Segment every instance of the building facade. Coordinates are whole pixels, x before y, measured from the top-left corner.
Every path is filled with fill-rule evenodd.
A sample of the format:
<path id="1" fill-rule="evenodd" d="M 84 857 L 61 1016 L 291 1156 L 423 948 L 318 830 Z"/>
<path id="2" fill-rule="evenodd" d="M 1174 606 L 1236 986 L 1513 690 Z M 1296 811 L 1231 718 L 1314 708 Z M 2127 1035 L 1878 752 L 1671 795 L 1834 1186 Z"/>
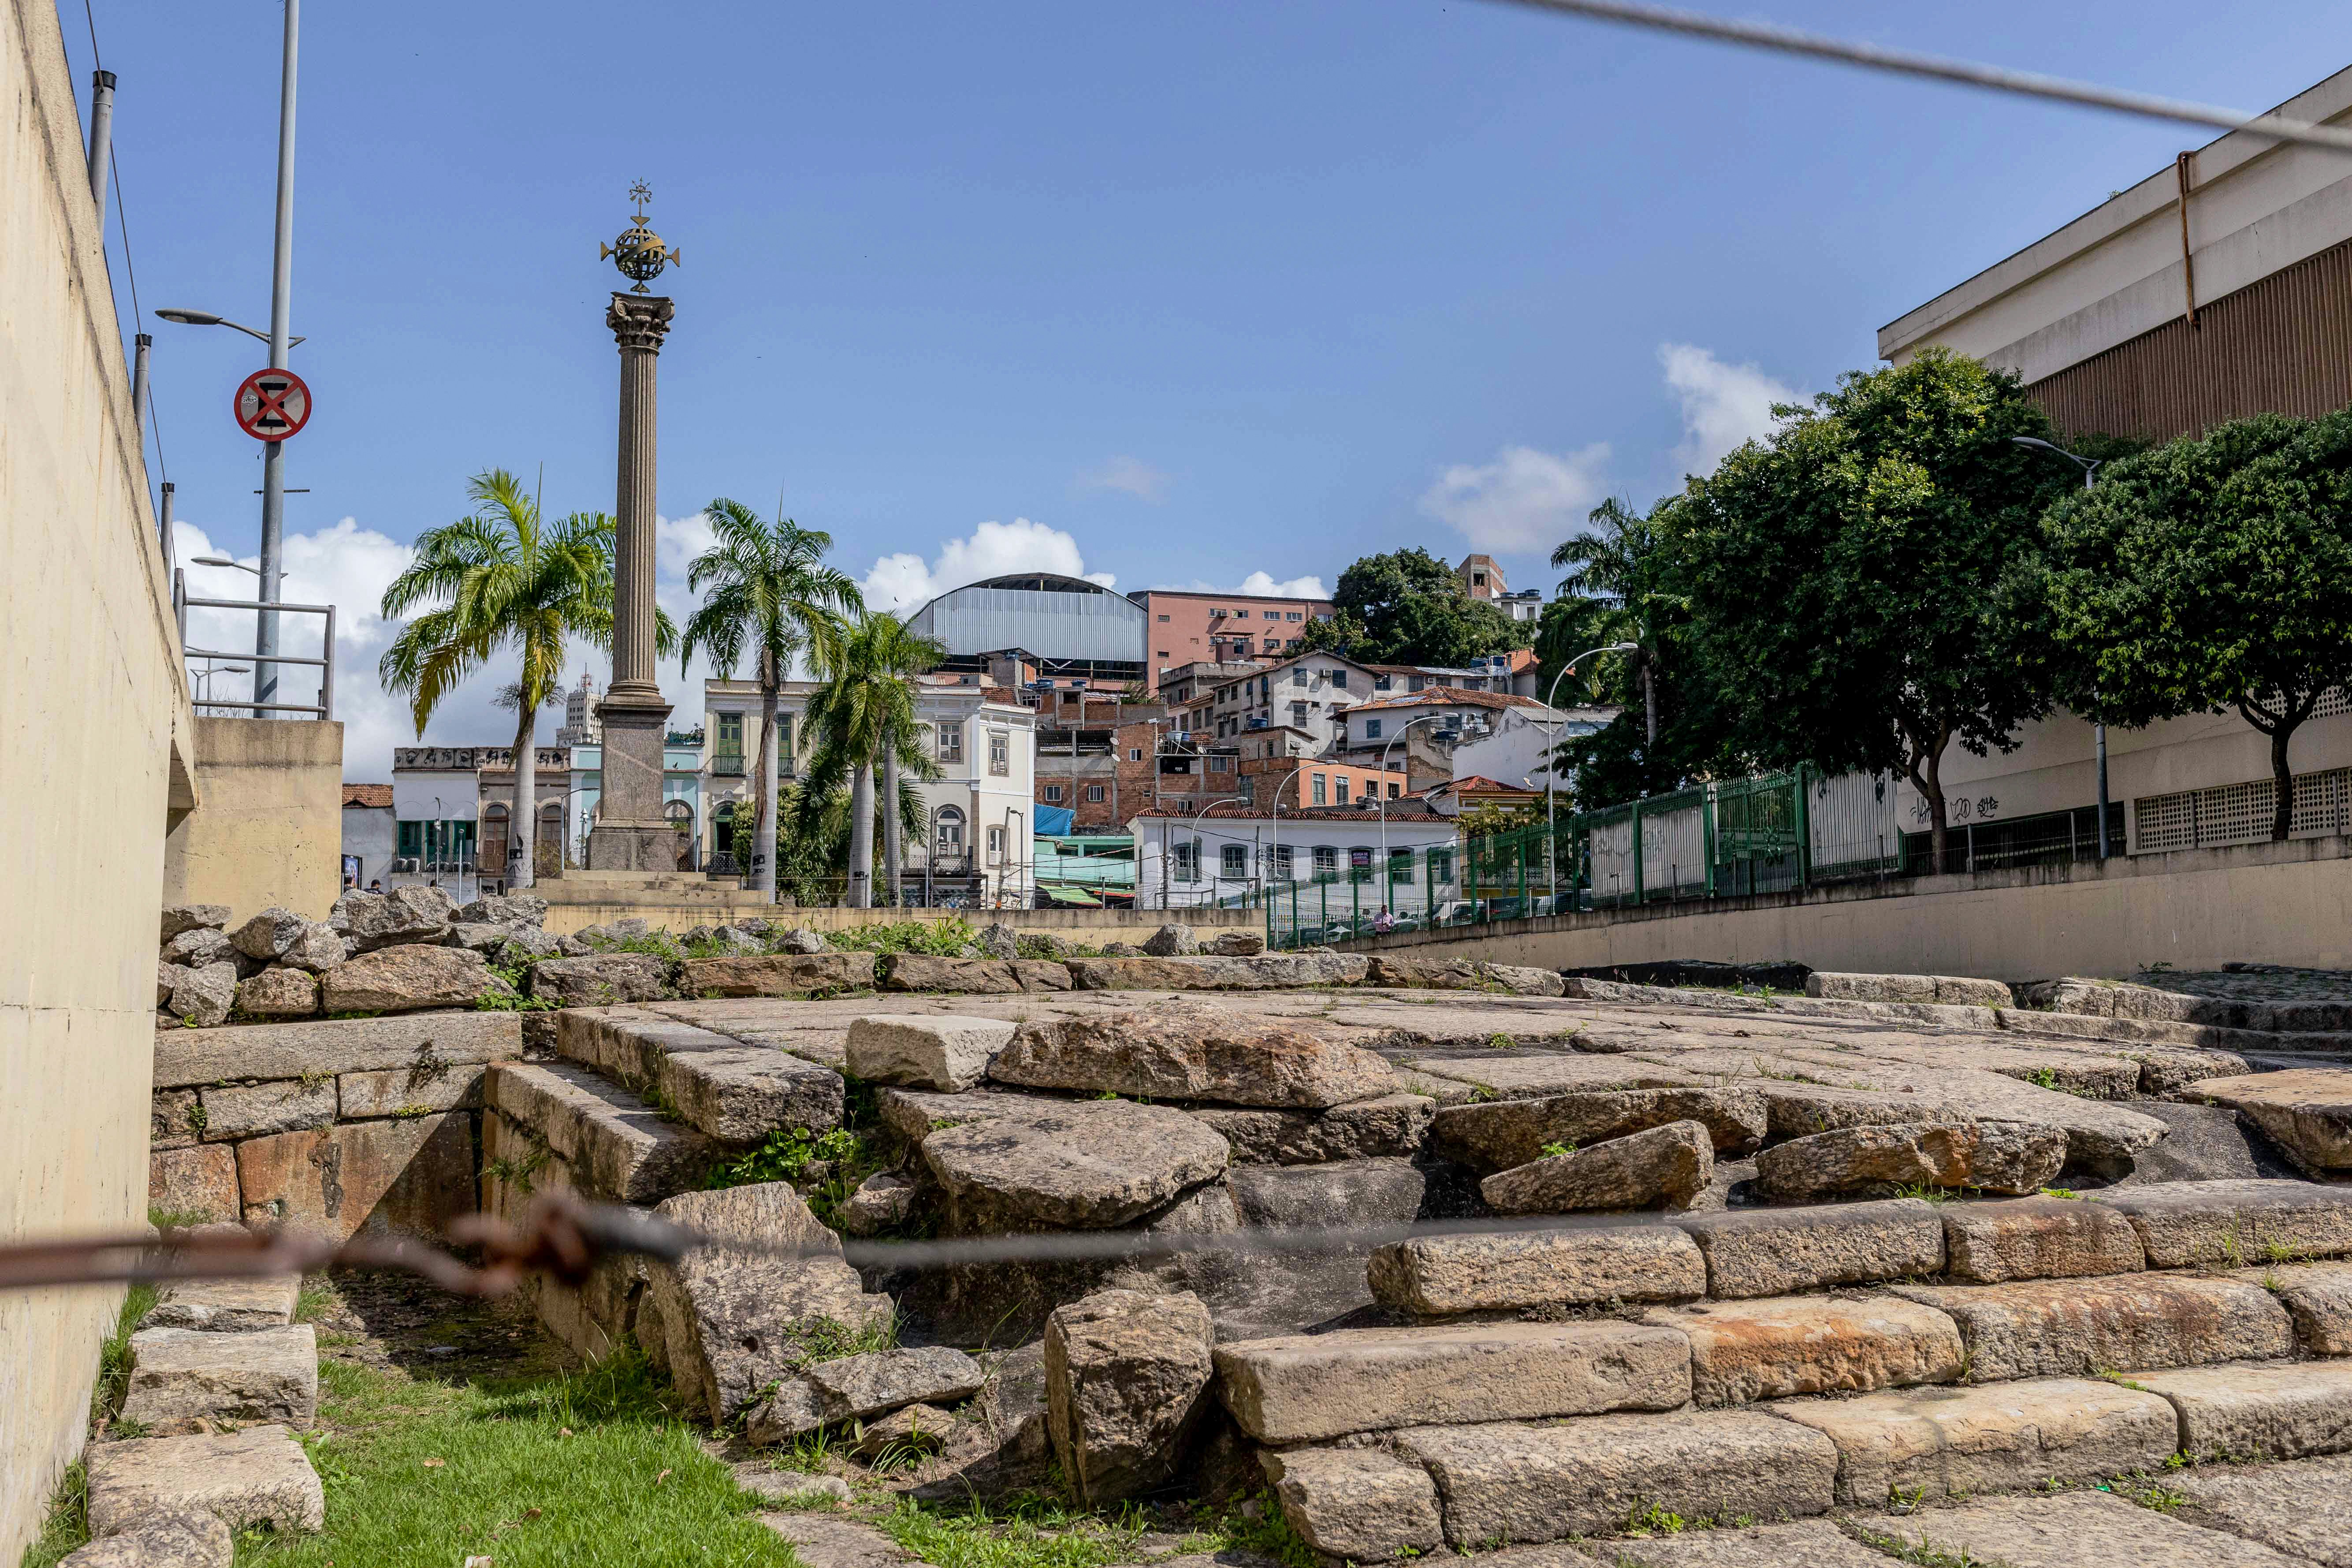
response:
<path id="1" fill-rule="evenodd" d="M 344 884 L 364 889 L 386 877 L 397 843 L 393 787 L 388 784 L 345 784 L 342 791 L 341 854 Z"/>
<path id="2" fill-rule="evenodd" d="M 950 673 L 989 674 L 991 656 L 1019 652 L 1044 679 L 1076 679 L 1124 682 L 1144 680 L 1145 609 L 1128 598 L 1083 578 L 1024 572 L 958 587 L 929 601 L 908 618 L 910 630 L 940 642 L 949 653 L 940 668 Z"/>
<path id="3" fill-rule="evenodd" d="M 1419 800 L 1399 800 L 1382 808 L 1321 806 L 1272 808 L 1243 804 L 1220 805 L 1189 815 L 1166 807 L 1139 813 L 1128 825 L 1137 856 L 1136 908 L 1141 909 L 1261 905 L 1271 892 L 1286 896 L 1293 887 L 1347 883 L 1377 864 L 1382 853 L 1442 847 L 1454 841 L 1454 826 Z"/>
<path id="4" fill-rule="evenodd" d="M 1129 595 L 1143 614 L 1144 654 L 1154 690 L 1166 673 L 1189 664 L 1234 662 L 1252 658 L 1276 658 L 1296 651 L 1307 623 L 1330 617 L 1334 609 L 1330 600 L 1265 597 L 1183 590 L 1149 589 Z"/>

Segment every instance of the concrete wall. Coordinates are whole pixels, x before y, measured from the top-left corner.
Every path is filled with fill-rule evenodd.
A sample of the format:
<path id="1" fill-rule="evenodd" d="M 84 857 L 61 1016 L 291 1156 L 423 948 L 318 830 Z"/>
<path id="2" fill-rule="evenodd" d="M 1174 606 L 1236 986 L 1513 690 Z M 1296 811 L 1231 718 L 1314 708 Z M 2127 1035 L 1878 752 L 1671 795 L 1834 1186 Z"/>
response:
<path id="1" fill-rule="evenodd" d="M 1344 944 L 1349 951 L 1407 952 L 1433 958 L 1465 957 L 1559 969 L 1680 960 L 1744 963 L 1794 961 L 1822 970 L 1969 975 L 2017 982 L 2069 975 L 2123 977 L 2159 962 L 2185 970 L 2212 969 L 2235 959 L 2309 967 L 2352 968 L 2352 837 L 2332 837 L 2020 870 L 1679 904 L 1400 934 Z"/>
<path id="2" fill-rule="evenodd" d="M 1001 921 L 1021 931 L 1051 931 L 1084 942 L 1123 940 L 1139 942 L 1164 922 L 1176 921 L 1197 927 L 1263 929 L 1264 914 L 1259 910 L 1193 910 L 1133 911 L 1108 909 L 991 910 L 804 908 L 762 904 L 753 893 L 711 886 L 718 896 L 698 900 L 686 894 L 668 899 L 658 893 L 641 904 L 610 892 L 602 897 L 572 886 L 577 872 L 559 882 L 541 880 L 532 891 L 550 900 L 545 929 L 566 935 L 588 926 L 629 918 L 644 918 L 652 927 L 681 932 L 696 926 L 755 916 L 829 933 L 867 924 L 961 918 L 975 927 Z"/>
<path id="3" fill-rule="evenodd" d="M 6 0 L 0 12 L 0 805 L 8 826 L 0 858 L 0 1238 L 124 1228 L 143 1223 L 154 952 L 167 813 L 194 807 L 193 719 L 180 661 L 96 212 L 88 189 L 76 102 L 51 0 Z M 0 1562 L 14 1563 L 37 1531 L 55 1483 L 83 1446 L 96 1356 L 122 1296 L 118 1287 L 0 1293 Z"/>
<path id="4" fill-rule="evenodd" d="M 342 727 L 340 723 L 204 717 L 195 721 L 197 786 L 205 806 L 173 825 L 167 846 L 163 903 L 213 903 L 229 906 L 233 923 L 274 904 L 324 920 L 339 894 L 341 885 Z"/>

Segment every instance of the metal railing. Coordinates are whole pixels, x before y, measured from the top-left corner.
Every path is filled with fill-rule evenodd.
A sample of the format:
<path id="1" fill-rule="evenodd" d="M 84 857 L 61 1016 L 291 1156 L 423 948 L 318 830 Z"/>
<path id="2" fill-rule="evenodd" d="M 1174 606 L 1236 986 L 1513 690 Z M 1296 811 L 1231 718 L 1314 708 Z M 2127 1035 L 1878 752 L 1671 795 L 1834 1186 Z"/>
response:
<path id="1" fill-rule="evenodd" d="M 331 721 L 335 635 L 335 606 L 190 597 L 185 592 L 184 569 L 174 568 L 173 597 L 183 659 L 213 658 L 251 660 L 257 694 L 262 688 L 264 668 L 283 665 L 316 666 L 321 670 L 318 702 L 303 704 L 197 698 L 193 707 L 244 710 L 255 713 L 281 711 L 309 714 L 322 721 Z M 244 651 L 217 650 L 187 647 L 186 611 L 192 607 L 253 611 L 258 613 L 317 614 L 324 617 L 321 657 L 293 656 L 274 651 L 265 656 Z"/>
<path id="2" fill-rule="evenodd" d="M 711 759 L 711 772 L 715 777 L 741 777 L 747 773 L 748 761 L 746 754 L 739 752 L 715 752 Z"/>

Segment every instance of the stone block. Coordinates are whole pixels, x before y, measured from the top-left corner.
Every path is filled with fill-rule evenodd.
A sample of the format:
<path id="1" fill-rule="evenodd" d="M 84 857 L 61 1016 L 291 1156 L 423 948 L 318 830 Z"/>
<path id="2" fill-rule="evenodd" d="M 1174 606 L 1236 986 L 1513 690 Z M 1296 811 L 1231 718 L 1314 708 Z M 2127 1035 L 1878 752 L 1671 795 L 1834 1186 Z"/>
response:
<path id="1" fill-rule="evenodd" d="M 1210 1401 L 1213 1331 L 1207 1309 L 1192 1294 L 1153 1295 L 1109 1289 L 1053 1311 L 1044 1338 L 1049 1432 L 1068 1484 L 1086 1506 L 1097 1507 L 1159 1488 L 1181 1474 Z"/>
<path id="2" fill-rule="evenodd" d="M 446 1063 L 481 1063 L 522 1054 L 520 1016 L 509 1012 L 458 1012 L 353 1019 L 326 1019 L 243 1026 L 224 1035 L 187 1029 L 159 1029 L 155 1039 L 154 1087 L 184 1088 L 238 1080 L 287 1079 L 366 1070 L 404 1069 Z"/>
<path id="3" fill-rule="evenodd" d="M 224 959 L 200 967 L 184 967 L 173 970 L 174 984 L 165 1005 L 170 1012 L 185 1024 L 198 1029 L 211 1028 L 226 1022 L 234 1003 L 239 977 L 237 964 Z"/>
<path id="4" fill-rule="evenodd" d="M 928 1134 L 921 1142 L 921 1159 L 945 1193 L 952 1227 L 963 1234 L 1046 1229 L 1092 1229 L 1129 1224 L 1182 1192 L 1222 1174 L 1227 1160 L 1224 1141 L 1195 1120 L 1171 1108 L 1114 1100 L 1039 1101 Z"/>
<path id="5" fill-rule="evenodd" d="M 564 1006 L 601 1006 L 656 1000 L 671 994 L 671 965 L 668 960 L 653 953 L 616 952 L 540 961 L 530 969 L 528 983 L 531 995 Z M 695 961 L 705 963 L 739 962 L 723 960 Z"/>
<path id="6" fill-rule="evenodd" d="M 1600 1321 L 1560 1323 L 1508 1322 L 1418 1328 L 1347 1330 L 1221 1344 L 1215 1352 L 1222 1398 L 1245 1434 L 1267 1445 L 1323 1441 L 1354 1433 L 1483 1420 L 1528 1420 L 1620 1411 L 1675 1409 L 1689 1400 L 1691 1352 L 1684 1335 L 1670 1328 Z"/>
<path id="7" fill-rule="evenodd" d="M 2087 1481 L 2134 1470 L 2158 1470 L 2173 1452 L 2178 1435 L 2172 1408 L 2158 1396 L 2097 1380 L 2044 1379 L 1968 1387 L 1927 1387 L 1842 1399 L 1792 1399 L 1773 1405 L 1774 1415 L 1825 1435 L 1837 1448 L 1836 1500 L 1860 1506 L 1885 1506 L 1897 1491 L 1933 1499 L 2038 1486 L 2046 1480 Z"/>
<path id="8" fill-rule="evenodd" d="M 313 1424 L 317 1401 L 317 1350 L 313 1328 L 304 1323 L 241 1332 L 215 1332 L 168 1327 L 143 1329 L 131 1337 L 132 1364 L 121 1411 L 122 1420 L 137 1423 L 156 1436 L 186 1435 L 228 1422 L 275 1422 L 303 1429 Z"/>
<path id="9" fill-rule="evenodd" d="M 2296 1068 L 2231 1078 L 2208 1079 L 2196 1083 L 2191 1092 L 2196 1099 L 2232 1108 L 2252 1121 L 2299 1165 L 2313 1173 L 2352 1167 L 2352 1071 L 2340 1068 Z"/>
<path id="10" fill-rule="evenodd" d="M 2305 1561 L 2330 1568 L 2352 1568 L 2352 1457 L 2332 1457 L 2273 1465 L 2195 1467 L 2168 1473 L 2162 1483 L 2189 1500 L 2179 1516 L 2283 1553 L 2299 1568 Z M 2243 1561 L 2272 1563 L 2250 1550 Z"/>
<path id="11" fill-rule="evenodd" d="M 1354 1101 L 1317 1112 L 1235 1107 L 1197 1107 L 1190 1112 L 1228 1140 L 1234 1163 L 1307 1164 L 1366 1158 L 1417 1155 L 1427 1144 L 1436 1101 L 1420 1094 L 1396 1093 Z"/>
<path id="12" fill-rule="evenodd" d="M 1937 1000 L 1937 980 L 1935 976 L 1909 974 L 1880 974 L 1814 971 L 1805 981 L 1805 994 L 1811 998 L 1882 1002 L 1932 1003 Z"/>
<path id="13" fill-rule="evenodd" d="M 505 981 L 490 973 L 482 953 L 446 946 L 405 944 L 382 948 L 360 954 L 320 976 L 320 1006 L 327 1014 L 361 1013 L 390 1014 L 429 1009 L 474 1007 L 485 994 L 508 990 Z"/>
<path id="14" fill-rule="evenodd" d="M 1427 1316 L 1611 1301 L 1674 1301 L 1706 1294 L 1706 1267 L 1698 1247 L 1685 1232 L 1667 1226 L 1591 1226 L 1414 1237 L 1383 1247 L 1373 1255 L 1367 1271 L 1374 1299 L 1385 1305 Z"/>
<path id="15" fill-rule="evenodd" d="M 1978 1283 L 2129 1273 L 2145 1268 L 2145 1259 L 2137 1233 L 2124 1216 L 2103 1204 L 2042 1196 L 1998 1202 L 1953 1202 L 1942 1205 L 1948 1274 L 1954 1279 Z"/>
<path id="16" fill-rule="evenodd" d="M 2124 1214 L 2139 1234 L 2150 1268 L 2168 1268 L 2220 1263 L 2231 1267 L 2329 1257 L 2352 1251 L 2352 1189 L 2279 1179 L 2168 1183 L 2101 1193 L 2097 1200 Z"/>
<path id="17" fill-rule="evenodd" d="M 1262 1455 L 1265 1471 L 1286 1520 L 1308 1546 L 1325 1556 L 1354 1562 L 1385 1562 L 1403 1556 L 1418 1556 L 1444 1544 L 1436 1487 L 1425 1470 L 1375 1449 L 1306 1448 Z"/>
<path id="18" fill-rule="evenodd" d="M 2352 1451 L 2352 1365 L 2322 1362 L 2221 1365 L 2124 1373 L 2126 1381 L 2168 1399 L 2179 1416 L 2180 1450 L 2193 1459 L 2247 1463 Z"/>
<path id="19" fill-rule="evenodd" d="M 1754 1152 L 1766 1134 L 1768 1123 L 1764 1099 L 1751 1089 L 1735 1087 L 1588 1091 L 1535 1099 L 1504 1100 L 1447 1108 L 1434 1118 L 1432 1140 L 1439 1152 L 1484 1174 L 1523 1165 L 1539 1158 L 1546 1144 L 1591 1145 L 1679 1121 L 1696 1121 L 1706 1128 L 1715 1154 L 1737 1158 Z"/>
<path id="20" fill-rule="evenodd" d="M 908 1406 L 955 1404 L 980 1393 L 987 1379 L 980 1364 L 965 1353 L 942 1345 L 862 1353 L 814 1363 L 795 1378 L 788 1379 L 746 1415 L 746 1436 L 756 1445 L 782 1444 L 836 1423 L 863 1420 Z"/>
<path id="21" fill-rule="evenodd" d="M 1968 1348 L 1969 1377 L 1982 1383 L 2032 1377 L 2078 1377 L 2124 1367 L 2174 1367 L 2286 1355 L 2294 1340 L 2287 1312 L 2258 1287 L 2237 1280 L 2154 1273 L 2046 1281 L 2029 1280 L 1979 1287 L 1896 1286 L 1893 1293 L 1948 1313 L 1957 1321 Z"/>
<path id="22" fill-rule="evenodd" d="M 1650 1309 L 1644 1321 L 1685 1334 L 1690 1347 L 1692 1397 L 1701 1406 L 1722 1406 L 1801 1394 L 1857 1392 L 1958 1381 L 1965 1364 L 1962 1340 L 1951 1317 L 1931 1308 L 1892 1298 L 1856 1299 L 1812 1296 L 1703 1303 L 1679 1309 Z"/>
<path id="23" fill-rule="evenodd" d="M 58 1568 L 232 1568 L 235 1542 L 227 1525 L 209 1510 L 165 1507 L 142 1517 L 137 1524 L 119 1534 L 93 1541 L 65 1556 Z"/>
<path id="24" fill-rule="evenodd" d="M 342 1120 L 362 1120 L 480 1108 L 487 1069 L 483 1065 L 435 1062 L 404 1068 L 341 1074 L 336 1081 L 339 1113 Z"/>
<path id="25" fill-rule="evenodd" d="M 1024 987 L 1013 960 L 1001 958 L 967 958 L 900 952 L 883 955 L 874 970 L 878 989 L 888 992 L 933 992 L 974 994 L 1018 994 Z"/>
<path id="26" fill-rule="evenodd" d="M 1362 984 L 1370 963 L 1364 956 L 1333 953 L 1301 953 L 1247 957 L 1129 957 L 1073 958 L 1067 962 L 1076 990 L 1270 990 Z"/>
<path id="27" fill-rule="evenodd" d="M 1936 1275 L 1944 1270 L 1946 1237 L 1937 1206 L 1915 1198 L 1787 1210 L 1748 1210 L 1677 1216 L 1673 1223 L 1691 1236 L 1706 1260 L 1706 1294 L 1727 1299 L 1776 1296 L 1823 1288 Z"/>
<path id="28" fill-rule="evenodd" d="M 1762 1151 L 1757 1157 L 1759 1187 L 1776 1203 L 1805 1203 L 1833 1195 L 1916 1184 L 2005 1193 L 2032 1193 L 2054 1180 L 2067 1160 L 2068 1138 L 2064 1129 L 1998 1121 L 1921 1121 L 1836 1129 L 1794 1139 Z"/>
<path id="29" fill-rule="evenodd" d="M 1935 1000 L 1938 1005 L 2004 1008 L 2015 1006 L 2015 998 L 2010 986 L 2000 982 L 1985 979 L 1938 975 L 1932 977 L 1935 987 Z"/>
<path id="30" fill-rule="evenodd" d="M 155 1091 L 151 1099 L 150 1152 L 184 1147 L 198 1142 L 204 1119 L 196 1091 L 190 1089 L 167 1089 Z"/>
<path id="31" fill-rule="evenodd" d="M 320 984 L 315 974 L 298 968 L 273 966 L 240 982 L 236 989 L 235 1006 L 240 1016 L 256 1018 L 308 1017 L 320 1012 Z"/>
<path id="32" fill-rule="evenodd" d="M 186 904 L 166 907 L 162 910 L 159 942 L 167 942 L 183 932 L 199 929 L 224 930 L 232 913 L 228 906 L 211 904 Z"/>
<path id="33" fill-rule="evenodd" d="M 696 1131 L 667 1122 L 643 1101 L 584 1069 L 559 1064 L 501 1063 L 491 1068 L 485 1084 L 485 1102 L 566 1161 L 585 1195 L 626 1202 L 648 1203 L 698 1185 L 719 1153 L 719 1148 Z"/>
<path id="34" fill-rule="evenodd" d="M 189 1216 L 199 1222 L 234 1222 L 243 1217 L 236 1156 L 228 1145 L 213 1145 L 155 1150 L 150 1156 L 149 1207 L 172 1215 Z"/>
<path id="35" fill-rule="evenodd" d="M 194 1508 L 214 1513 L 234 1531 L 268 1527 L 286 1533 L 323 1529 L 323 1488 L 301 1444 L 284 1425 L 269 1424 L 225 1434 L 135 1439 L 91 1446 L 88 1453 L 88 1520 L 93 1537 L 120 1535 L 165 1508 Z"/>
<path id="36" fill-rule="evenodd" d="M 1690 1531 L 1646 1538 L 1610 1542 L 1605 1548 L 1611 1568 L 1890 1568 L 1890 1559 L 1846 1534 L 1836 1522 L 1826 1520 L 1805 1520 L 1746 1528 Z"/>
<path id="37" fill-rule="evenodd" d="M 457 903 L 445 889 L 431 886 L 397 887 L 382 895 L 352 889 L 340 895 L 330 914 L 328 924 L 349 938 L 356 953 L 396 945 L 437 943 L 446 938 L 458 913 Z"/>
<path id="38" fill-rule="evenodd" d="M 142 1328 L 172 1328 L 216 1332 L 236 1332 L 278 1327 L 289 1323 L 298 1300 L 300 1280 L 298 1275 L 181 1282 L 165 1287 L 163 1297 L 142 1321 Z"/>
<path id="39" fill-rule="evenodd" d="M 769 1045 L 752 1043 L 637 1007 L 566 1010 L 558 1020 L 557 1050 L 635 1092 L 657 1095 L 688 1125 L 724 1143 L 754 1143 L 772 1131 L 793 1127 L 820 1131 L 840 1124 L 845 1094 L 839 1073 Z"/>
<path id="40" fill-rule="evenodd" d="M 324 1127 L 337 1120 L 338 1101 L 335 1079 L 327 1076 L 310 1080 L 288 1079 L 208 1088 L 200 1091 L 205 1122 L 203 1136 L 207 1142 L 237 1140 L 274 1133 Z"/>
<path id="41" fill-rule="evenodd" d="M 2242 1271 L 2237 1278 L 2263 1287 L 2287 1310 L 2293 1321 L 2298 1343 L 2305 1353 L 2316 1356 L 2352 1355 L 2352 1264 L 2316 1264 L 2268 1267 Z"/>
<path id="42" fill-rule="evenodd" d="M 845 1057 L 849 1072 L 859 1079 L 956 1093 L 975 1087 L 987 1078 L 991 1062 L 1011 1041 L 1018 1026 L 1006 1020 L 940 1015 L 865 1016 L 850 1022 Z"/>
<path id="43" fill-rule="evenodd" d="M 2104 1568 L 2109 1564 L 2132 1564 L 2138 1568 L 2304 1568 L 2304 1560 L 2129 1502 L 2111 1493 L 2086 1489 L 2057 1497 L 1984 1498 L 1960 1506 L 1870 1521 L 1869 1528 L 1913 1553 L 1911 1561 L 2000 1564 L 2005 1568 Z"/>
<path id="44" fill-rule="evenodd" d="M 1023 1024 L 988 1069 L 994 1081 L 1041 1089 L 1103 1091 L 1152 1098 L 1318 1110 L 1396 1090 L 1395 1074 L 1386 1060 L 1355 1043 L 1362 1031 L 1178 999 L 1150 1010 L 1057 1017 Z"/>
<path id="45" fill-rule="evenodd" d="M 413 1119 L 351 1123 L 252 1139 L 234 1146 L 245 1221 L 251 1223 L 285 1223 L 346 1239 L 362 1229 L 439 1237 L 450 1219 L 475 1207 L 476 1163 L 471 1119 L 464 1113 L 446 1113 Z"/>
<path id="46" fill-rule="evenodd" d="M 1546 1158 L 1486 1177 L 1480 1189 L 1488 1206 L 1506 1215 L 1688 1208 L 1707 1189 L 1715 1172 L 1709 1130 L 1696 1121 L 1678 1121 Z"/>
<path id="47" fill-rule="evenodd" d="M 862 989 L 874 985 L 875 954 L 860 952 L 825 952 L 686 960 L 678 967 L 678 993 L 686 997 L 803 995 L 810 992 Z"/>
<path id="48" fill-rule="evenodd" d="M 1423 1465 L 1440 1488 L 1448 1542 L 1459 1550 L 1494 1542 L 1540 1542 L 1620 1530 L 1636 1510 L 1653 1506 L 1686 1518 L 1797 1518 L 1827 1512 L 1832 1504 L 1838 1451 L 1822 1434 L 1793 1423 L 1750 1412 L 1714 1411 L 1591 1416 L 1534 1426 L 1505 1422 L 1407 1429 L 1391 1440 L 1398 1454 Z"/>

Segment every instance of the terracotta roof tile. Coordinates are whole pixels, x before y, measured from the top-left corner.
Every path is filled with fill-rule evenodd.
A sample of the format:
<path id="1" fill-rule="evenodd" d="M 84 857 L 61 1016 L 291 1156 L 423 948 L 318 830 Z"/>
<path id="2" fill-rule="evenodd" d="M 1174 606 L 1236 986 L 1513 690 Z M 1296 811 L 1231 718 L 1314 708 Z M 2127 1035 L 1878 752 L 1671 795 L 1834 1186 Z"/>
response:
<path id="1" fill-rule="evenodd" d="M 342 787 L 342 805 L 373 808 L 389 808 L 394 805 L 393 786 L 388 784 L 356 784 L 345 783 Z"/>

